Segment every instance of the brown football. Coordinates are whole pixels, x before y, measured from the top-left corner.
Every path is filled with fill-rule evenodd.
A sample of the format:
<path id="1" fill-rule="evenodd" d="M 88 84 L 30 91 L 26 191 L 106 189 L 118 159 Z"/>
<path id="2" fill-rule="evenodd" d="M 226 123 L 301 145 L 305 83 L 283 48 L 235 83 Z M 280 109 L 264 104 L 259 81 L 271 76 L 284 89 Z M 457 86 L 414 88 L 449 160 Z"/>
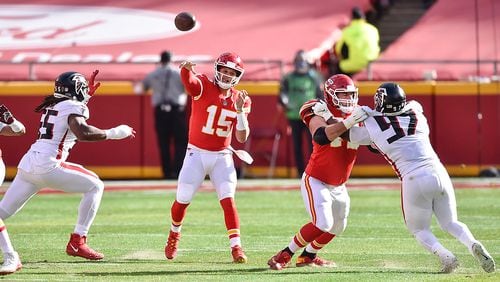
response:
<path id="1" fill-rule="evenodd" d="M 176 28 L 181 31 L 188 31 L 192 29 L 195 26 L 196 22 L 194 15 L 188 12 L 182 12 L 178 14 L 177 14 L 174 21 Z"/>

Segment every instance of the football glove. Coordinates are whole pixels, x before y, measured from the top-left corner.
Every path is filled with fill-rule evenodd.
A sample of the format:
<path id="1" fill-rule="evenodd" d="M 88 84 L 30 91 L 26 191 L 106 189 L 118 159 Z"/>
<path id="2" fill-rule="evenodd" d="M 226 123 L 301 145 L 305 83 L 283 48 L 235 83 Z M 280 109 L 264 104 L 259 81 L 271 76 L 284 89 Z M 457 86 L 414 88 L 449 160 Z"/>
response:
<path id="1" fill-rule="evenodd" d="M 363 121 L 368 118 L 368 115 L 363 108 L 358 106 L 353 111 L 350 116 L 343 120 L 344 126 L 348 129 L 349 129 L 356 124 L 357 124 Z"/>
<path id="2" fill-rule="evenodd" d="M 325 101 L 321 100 L 318 101 L 312 108 L 314 114 L 321 117 L 326 121 L 333 117 L 333 116 L 329 110 Z"/>
<path id="3" fill-rule="evenodd" d="M 89 80 L 89 95 L 92 96 L 94 95 L 95 91 L 99 88 L 101 84 L 100 82 L 96 83 L 95 82 L 95 78 L 99 72 L 99 70 L 95 70 L 92 74 Z"/>
<path id="4" fill-rule="evenodd" d="M 3 104 L 1 105 L 0 106 L 0 122 L 10 125 L 11 124 L 14 122 L 14 118 L 12 114 L 8 108 Z"/>

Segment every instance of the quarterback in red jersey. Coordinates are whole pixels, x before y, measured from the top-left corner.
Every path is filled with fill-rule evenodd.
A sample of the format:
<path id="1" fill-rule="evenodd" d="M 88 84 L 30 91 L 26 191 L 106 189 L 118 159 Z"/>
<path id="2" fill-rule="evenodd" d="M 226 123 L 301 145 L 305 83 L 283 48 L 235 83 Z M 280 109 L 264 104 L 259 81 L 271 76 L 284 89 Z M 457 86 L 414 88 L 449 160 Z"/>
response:
<path id="1" fill-rule="evenodd" d="M 233 262 L 238 263 L 245 263 L 247 258 L 241 246 L 239 219 L 234 199 L 237 178 L 232 156 L 231 138 L 234 128 L 236 138 L 241 144 L 247 140 L 249 133 L 247 116 L 250 111 L 251 101 L 246 90 L 239 91 L 233 88 L 240 80 L 244 72 L 243 64 L 241 58 L 233 53 L 223 53 L 215 62 L 215 81 L 202 74 L 196 74 L 193 68 L 195 64 L 188 61 L 181 62 L 181 78 L 187 92 L 192 98 L 191 114 L 189 124 L 189 141 L 186 156 L 179 175 L 176 198 L 171 208 L 172 221 L 169 236 L 165 248 L 165 255 L 167 259 L 175 258 L 180 237 L 182 222 L 185 216 L 187 208 L 207 175 L 209 176 L 214 186 L 224 214 L 225 222 L 230 243 Z"/>
<path id="2" fill-rule="evenodd" d="M 305 206 L 311 218 L 310 222 L 302 226 L 286 248 L 280 251 L 267 262 L 270 268 L 276 270 L 280 270 L 288 266 L 294 253 L 300 249 L 305 248 L 295 263 L 297 267 L 305 266 L 336 267 L 335 263 L 318 257 L 317 252 L 335 237 L 343 232 L 346 226 L 350 203 L 350 199 L 346 189 L 345 184 L 350 174 L 356 157 L 358 144 L 343 141 L 341 135 L 354 126 L 368 117 L 362 108 L 357 106 L 358 96 L 358 91 L 350 77 L 342 74 L 338 74 L 329 78 L 324 84 L 324 97 L 326 102 L 319 100 L 311 100 L 305 103 L 300 110 L 301 118 L 308 127 L 313 137 L 313 151 L 301 180 L 301 191 Z"/>

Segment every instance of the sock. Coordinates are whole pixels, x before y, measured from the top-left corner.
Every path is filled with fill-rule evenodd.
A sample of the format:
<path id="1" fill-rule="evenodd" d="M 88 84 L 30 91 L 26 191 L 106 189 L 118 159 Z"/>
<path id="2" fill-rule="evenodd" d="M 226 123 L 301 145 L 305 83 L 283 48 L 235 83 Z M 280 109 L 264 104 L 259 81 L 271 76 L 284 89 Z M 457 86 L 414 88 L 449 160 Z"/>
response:
<path id="1" fill-rule="evenodd" d="M 171 208 L 171 216 L 172 220 L 171 227 L 171 231 L 176 232 L 180 232 L 181 228 L 182 222 L 185 216 L 187 208 L 189 204 L 184 204 L 180 203 L 176 200 L 175 200 Z"/>
<path id="2" fill-rule="evenodd" d="M 100 184 L 95 186 L 89 191 L 84 193 L 78 209 L 78 220 L 73 233 L 79 234 L 81 236 L 87 236 L 89 230 L 92 223 L 95 218 L 101 202 L 102 196 L 104 189 L 104 184 Z"/>
<path id="3" fill-rule="evenodd" d="M 299 249 L 302 248 L 324 233 L 325 232 L 317 228 L 312 222 L 308 222 L 310 223 L 305 224 L 293 238 L 288 246 L 290 250 L 294 253 Z"/>
<path id="4" fill-rule="evenodd" d="M 311 254 L 315 254 L 331 241 L 336 235 L 328 232 L 325 232 L 314 240 L 314 241 L 307 245 L 304 251 L 306 251 Z"/>
<path id="5" fill-rule="evenodd" d="M 3 220 L 0 219 L 0 248 L 2 251 L 2 253 L 10 253 L 14 252 L 14 249 L 11 243 L 10 238 L 7 231 L 6 227 L 3 221 Z"/>
<path id="6" fill-rule="evenodd" d="M 233 247 L 237 245 L 241 246 L 240 231 L 240 227 L 239 218 L 236 206 L 233 198 L 229 197 L 221 200 L 220 201 L 221 206 L 223 210 L 225 222 L 226 227 L 228 236 L 230 241 L 230 246 Z"/>

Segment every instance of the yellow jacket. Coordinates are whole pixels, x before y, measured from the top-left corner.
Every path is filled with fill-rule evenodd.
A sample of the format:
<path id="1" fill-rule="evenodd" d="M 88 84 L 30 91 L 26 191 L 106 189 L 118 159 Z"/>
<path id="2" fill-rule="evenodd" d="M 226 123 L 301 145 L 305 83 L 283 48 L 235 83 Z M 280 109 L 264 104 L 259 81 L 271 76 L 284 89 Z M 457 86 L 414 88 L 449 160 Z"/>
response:
<path id="1" fill-rule="evenodd" d="M 375 60 L 380 55 L 379 38 L 379 34 L 376 27 L 368 23 L 363 19 L 356 19 L 351 21 L 349 25 L 343 29 L 341 39 L 335 44 L 335 52 L 338 56 L 340 69 L 344 72 L 349 73 L 355 73 L 360 71 L 366 67 L 369 62 Z M 342 45 L 345 44 L 348 48 L 348 58 L 342 58 Z"/>

